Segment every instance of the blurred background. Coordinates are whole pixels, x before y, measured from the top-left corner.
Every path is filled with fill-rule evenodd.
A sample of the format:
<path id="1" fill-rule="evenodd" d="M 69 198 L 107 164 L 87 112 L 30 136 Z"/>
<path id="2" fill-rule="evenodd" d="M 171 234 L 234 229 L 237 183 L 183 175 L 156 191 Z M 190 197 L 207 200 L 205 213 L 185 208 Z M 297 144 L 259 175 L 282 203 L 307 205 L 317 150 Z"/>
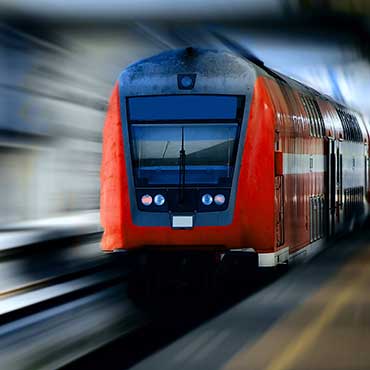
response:
<path id="1" fill-rule="evenodd" d="M 99 178 L 102 144 L 102 132 L 108 100 L 117 77 L 124 68 L 135 61 L 172 48 L 195 46 L 229 50 L 235 52 L 246 51 L 262 60 L 269 67 L 301 81 L 370 117 L 370 2 L 363 0 L 189 0 L 185 1 L 163 0 L 0 0 L 0 325 L 0 357 L 0 369 L 42 369 L 57 368 L 101 346 L 145 322 L 126 297 L 126 263 L 117 257 L 113 261 L 101 256 L 99 245 L 101 228 L 99 217 Z M 77 248 L 56 248 L 58 239 L 78 236 Z M 47 247 L 37 254 L 35 249 L 29 249 L 23 254 L 12 255 L 13 250 L 42 243 Z M 275 294 L 267 295 L 274 303 L 276 295 L 286 300 L 284 305 L 289 306 L 291 298 L 284 287 Z M 315 280 L 306 291 L 297 285 L 297 297 L 315 288 Z M 96 235 L 94 241 L 81 239 L 87 235 Z M 319 272 L 331 270 L 324 258 L 324 266 Z M 76 246 L 69 238 L 63 247 Z M 309 279 L 303 275 L 300 283 L 305 284 Z M 266 306 L 262 290 L 261 307 Z"/>

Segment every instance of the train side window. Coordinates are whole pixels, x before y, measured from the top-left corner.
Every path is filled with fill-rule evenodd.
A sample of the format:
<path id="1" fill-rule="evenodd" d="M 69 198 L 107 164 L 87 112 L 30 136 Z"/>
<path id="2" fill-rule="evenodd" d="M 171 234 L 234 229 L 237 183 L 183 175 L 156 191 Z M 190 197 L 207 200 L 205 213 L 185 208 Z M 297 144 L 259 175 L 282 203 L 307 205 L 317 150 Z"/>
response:
<path id="1" fill-rule="evenodd" d="M 346 140 L 350 140 L 348 129 L 347 120 L 346 122 L 345 116 L 343 111 L 339 110 L 341 122 L 342 122 L 344 133 L 344 139 Z"/>
<path id="2" fill-rule="evenodd" d="M 361 141 L 362 143 L 363 139 L 363 134 L 358 121 L 356 117 L 354 117 L 354 118 L 358 132 L 359 136 L 359 141 Z"/>
<path id="3" fill-rule="evenodd" d="M 358 123 L 355 117 L 351 114 L 351 120 L 354 128 L 355 136 L 355 141 L 361 141 L 361 137 L 359 128 Z"/>
<path id="4" fill-rule="evenodd" d="M 358 130 L 357 123 L 354 116 L 351 114 L 350 113 L 351 123 L 353 128 L 354 134 L 354 140 L 358 142 L 359 140 L 360 142 L 360 138 Z"/>
<path id="5" fill-rule="evenodd" d="M 337 108 L 336 110 L 342 125 L 343 129 L 343 134 L 345 140 L 351 140 L 351 137 L 348 123 L 344 113 L 341 109 Z"/>
<path id="6" fill-rule="evenodd" d="M 353 141 L 354 141 L 353 128 L 351 124 L 349 116 L 347 112 L 344 113 L 344 114 L 347 124 L 349 132 L 350 140 Z"/>
<path id="7" fill-rule="evenodd" d="M 349 132 L 348 124 L 345 116 L 344 112 L 340 110 L 340 117 L 343 125 L 344 131 L 344 136 L 345 140 L 351 140 Z"/>
<path id="8" fill-rule="evenodd" d="M 310 135 L 316 137 L 325 137 L 325 124 L 318 104 L 315 98 L 311 98 L 306 96 L 301 95 L 300 97 L 304 107 L 310 123 Z"/>
<path id="9" fill-rule="evenodd" d="M 363 140 L 363 134 L 361 128 L 360 130 L 360 126 L 356 117 L 355 118 L 356 124 L 358 128 L 360 139 L 361 143 Z"/>
<path id="10" fill-rule="evenodd" d="M 346 139 L 346 131 L 342 116 L 341 111 L 338 109 L 336 109 L 338 116 L 340 120 L 341 124 L 343 128 L 343 138 Z"/>
<path id="11" fill-rule="evenodd" d="M 359 141 L 359 138 L 356 125 L 354 118 L 352 114 L 349 114 L 351 125 L 353 129 L 354 139 L 354 141 Z"/>
<path id="12" fill-rule="evenodd" d="M 308 98 L 307 99 L 307 104 L 309 108 L 311 115 L 311 123 L 314 129 L 315 135 L 315 137 L 319 137 L 320 135 L 319 127 L 318 126 L 315 113 L 315 110 L 312 104 L 312 99 Z"/>
<path id="13" fill-rule="evenodd" d="M 309 107 L 308 102 L 306 97 L 302 97 L 303 101 L 304 99 L 305 105 L 306 113 L 309 119 L 310 128 L 310 132 L 311 136 L 315 136 L 314 127 L 312 123 L 312 119 L 311 112 Z"/>
<path id="14" fill-rule="evenodd" d="M 312 124 L 311 123 L 311 119 L 308 108 L 307 103 L 305 97 L 302 96 L 302 100 L 305 110 L 306 116 L 308 119 L 310 132 L 310 136 L 313 136 L 314 135 L 313 130 Z"/>
<path id="15" fill-rule="evenodd" d="M 349 113 L 348 115 L 352 129 L 353 133 L 353 140 L 357 142 L 362 142 L 363 138 L 362 137 L 362 132 L 361 130 L 357 119 L 353 114 Z"/>
<path id="16" fill-rule="evenodd" d="M 362 133 L 362 129 L 361 131 L 360 126 L 356 117 L 355 116 L 355 120 L 357 127 L 358 133 L 360 138 L 358 139 L 361 141 L 363 141 L 364 137 L 363 139 Z"/>
<path id="17" fill-rule="evenodd" d="M 351 129 L 352 139 L 353 141 L 357 141 L 356 137 L 356 133 L 355 126 L 353 121 L 352 116 L 351 114 L 348 114 L 348 119 Z"/>
<path id="18" fill-rule="evenodd" d="M 352 118 L 351 114 L 347 113 L 346 112 L 347 119 L 350 127 L 351 133 L 352 141 L 356 141 L 356 134 L 355 129 Z"/>
<path id="19" fill-rule="evenodd" d="M 312 130 L 313 134 L 312 136 L 317 136 L 316 127 L 313 117 L 313 114 L 310 103 L 309 102 L 309 98 L 305 98 L 306 102 L 307 109 L 310 121 L 310 125 L 312 126 Z"/>
<path id="20" fill-rule="evenodd" d="M 321 111 L 319 106 L 316 100 L 314 99 L 313 101 L 315 106 L 319 121 L 320 124 L 321 134 L 322 137 L 325 136 L 325 125 Z"/>
<path id="21" fill-rule="evenodd" d="M 307 104 L 305 97 L 302 94 L 300 97 L 307 117 L 308 117 L 310 133 L 310 136 L 314 136 L 313 129 L 311 121 L 311 119 Z"/>
<path id="22" fill-rule="evenodd" d="M 320 136 L 323 137 L 325 135 L 324 124 L 319 107 L 316 101 L 316 99 L 313 99 L 313 102 L 315 109 L 318 121 L 320 132 Z"/>
<path id="23" fill-rule="evenodd" d="M 358 121 L 356 117 L 352 115 L 353 120 L 355 129 L 356 129 L 357 136 L 357 140 L 360 142 L 362 142 L 363 138 L 362 132 L 359 125 Z"/>
<path id="24" fill-rule="evenodd" d="M 313 127 L 314 125 L 316 135 L 314 136 L 319 137 L 320 135 L 319 126 L 317 121 L 317 117 L 316 116 L 314 107 L 312 103 L 312 99 L 311 98 L 307 98 L 308 104 L 310 108 L 312 119 Z"/>
<path id="25" fill-rule="evenodd" d="M 321 132 L 320 125 L 317 112 L 316 113 L 316 108 L 314 104 L 314 99 L 310 98 L 308 99 L 310 104 L 313 116 L 314 122 L 316 127 L 317 137 L 319 137 L 321 136 Z"/>
<path id="26" fill-rule="evenodd" d="M 346 112 L 345 114 L 349 127 L 351 136 L 351 140 L 354 141 L 355 141 L 355 134 L 354 129 L 351 118 L 351 115 Z"/>
<path id="27" fill-rule="evenodd" d="M 352 125 L 351 124 L 348 113 L 346 112 L 345 111 L 344 115 L 347 125 L 348 128 L 350 141 L 353 141 L 354 140 L 353 133 Z"/>
<path id="28" fill-rule="evenodd" d="M 304 108 L 304 112 L 306 113 L 305 115 L 307 116 L 307 111 L 305 101 L 303 96 L 301 95 L 300 94 L 300 99 L 302 104 Z M 311 125 L 310 128 L 310 135 L 312 134 L 311 131 Z"/>
<path id="29" fill-rule="evenodd" d="M 356 118 L 356 117 L 351 114 L 351 118 L 353 125 L 355 133 L 355 137 L 356 141 L 362 141 L 361 138 L 361 131 L 359 127 L 358 122 Z"/>

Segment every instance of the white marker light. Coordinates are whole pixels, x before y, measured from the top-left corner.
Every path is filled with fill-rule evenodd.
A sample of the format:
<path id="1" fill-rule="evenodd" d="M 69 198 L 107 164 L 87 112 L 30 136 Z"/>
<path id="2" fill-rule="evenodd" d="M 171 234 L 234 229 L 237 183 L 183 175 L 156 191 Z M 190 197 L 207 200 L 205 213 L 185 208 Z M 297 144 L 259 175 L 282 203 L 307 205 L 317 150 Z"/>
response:
<path id="1" fill-rule="evenodd" d="M 154 199 L 154 203 L 158 206 L 162 206 L 165 202 L 165 197 L 163 195 L 159 194 L 155 195 Z"/>
<path id="2" fill-rule="evenodd" d="M 213 201 L 213 197 L 209 194 L 206 194 L 202 196 L 202 200 L 201 198 L 203 204 L 207 206 L 211 205 Z"/>

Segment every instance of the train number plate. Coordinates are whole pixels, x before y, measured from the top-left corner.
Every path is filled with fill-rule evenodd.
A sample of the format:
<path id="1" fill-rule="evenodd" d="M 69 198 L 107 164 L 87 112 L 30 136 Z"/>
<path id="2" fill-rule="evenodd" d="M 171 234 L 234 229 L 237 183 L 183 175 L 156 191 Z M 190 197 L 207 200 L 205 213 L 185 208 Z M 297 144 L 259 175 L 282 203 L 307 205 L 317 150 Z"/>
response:
<path id="1" fill-rule="evenodd" d="M 172 219 L 172 227 L 175 228 L 192 228 L 193 226 L 193 216 L 173 216 Z"/>

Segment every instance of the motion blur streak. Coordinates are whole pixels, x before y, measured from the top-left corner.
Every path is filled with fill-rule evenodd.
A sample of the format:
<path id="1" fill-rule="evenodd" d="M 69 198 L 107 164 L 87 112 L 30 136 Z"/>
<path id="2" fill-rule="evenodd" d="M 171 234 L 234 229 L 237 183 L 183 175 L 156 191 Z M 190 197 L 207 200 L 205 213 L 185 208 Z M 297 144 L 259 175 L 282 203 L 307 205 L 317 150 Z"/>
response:
<path id="1" fill-rule="evenodd" d="M 53 32 L 48 32 L 39 37 L 32 36 L 3 25 L 0 29 L 0 53 L 2 54 L 0 70 L 0 167 L 2 175 L 0 179 L 0 225 L 38 218 L 44 218 L 63 213 L 98 209 L 99 195 L 99 167 L 101 159 L 101 133 L 107 101 L 108 92 L 122 65 L 143 54 L 142 46 L 127 33 L 124 51 L 118 52 L 106 42 L 115 43 L 114 35 L 102 32 L 97 33 L 93 43 L 88 43 L 88 35 L 74 32 L 59 34 L 53 39 Z M 116 45 L 122 37 L 116 33 Z M 117 60 L 117 67 L 113 64 Z"/>
<path id="2" fill-rule="evenodd" d="M 131 63 L 169 49 L 188 46 L 223 49 L 231 48 L 215 36 L 215 31 L 244 47 L 264 61 L 266 65 L 302 81 L 370 116 L 369 89 L 370 83 L 369 6 L 365 1 L 351 0 L 318 2 L 311 0 L 208 0 L 198 1 L 144 0 L 130 1 L 108 0 L 102 1 L 3 0 L 0 7 L 0 87 L 0 312 L 0 370 L 57 368 L 142 325 L 146 320 L 129 299 L 127 289 L 128 260 L 126 255 L 103 255 L 99 249 L 100 232 L 99 209 L 99 169 L 101 161 L 101 137 L 109 96 L 120 72 Z M 294 271 L 267 288 L 262 289 L 215 322 L 209 322 L 157 357 L 140 368 L 150 369 L 197 368 L 216 370 L 248 344 L 252 344 L 281 317 L 316 290 L 326 277 L 336 272 L 336 264 L 344 262 L 355 246 L 350 242 L 336 254 L 330 249 L 319 264 L 313 263 L 297 275 Z M 140 336 L 137 348 L 158 340 L 153 331 L 146 344 Z M 123 345 L 115 353 L 119 366 L 128 352 L 122 352 Z M 189 317 L 189 310 L 183 309 L 173 321 Z M 167 318 L 161 324 L 159 338 L 166 330 Z M 189 300 L 189 306 L 196 310 L 198 306 Z M 356 295 L 354 305 L 362 299 Z"/>
<path id="3" fill-rule="evenodd" d="M 188 19 L 196 17 L 209 18 L 219 17 L 221 13 L 225 17 L 234 19 L 236 15 L 243 16 L 259 16 L 267 14 L 282 14 L 281 0 L 268 0 L 258 2 L 249 0 L 220 0 L 206 1 L 190 0 L 183 2 L 178 2 L 170 0 L 143 0 L 129 1 L 111 0 L 107 2 L 102 2 L 94 0 L 67 1 L 35 0 L 31 2 L 26 0 L 10 0 L 3 3 L 3 12 L 10 15 L 22 9 L 23 12 L 31 16 L 44 17 L 55 19 L 66 17 L 74 19 L 102 19 L 102 17 L 108 17 L 111 19 L 130 19 L 179 17 Z"/>

